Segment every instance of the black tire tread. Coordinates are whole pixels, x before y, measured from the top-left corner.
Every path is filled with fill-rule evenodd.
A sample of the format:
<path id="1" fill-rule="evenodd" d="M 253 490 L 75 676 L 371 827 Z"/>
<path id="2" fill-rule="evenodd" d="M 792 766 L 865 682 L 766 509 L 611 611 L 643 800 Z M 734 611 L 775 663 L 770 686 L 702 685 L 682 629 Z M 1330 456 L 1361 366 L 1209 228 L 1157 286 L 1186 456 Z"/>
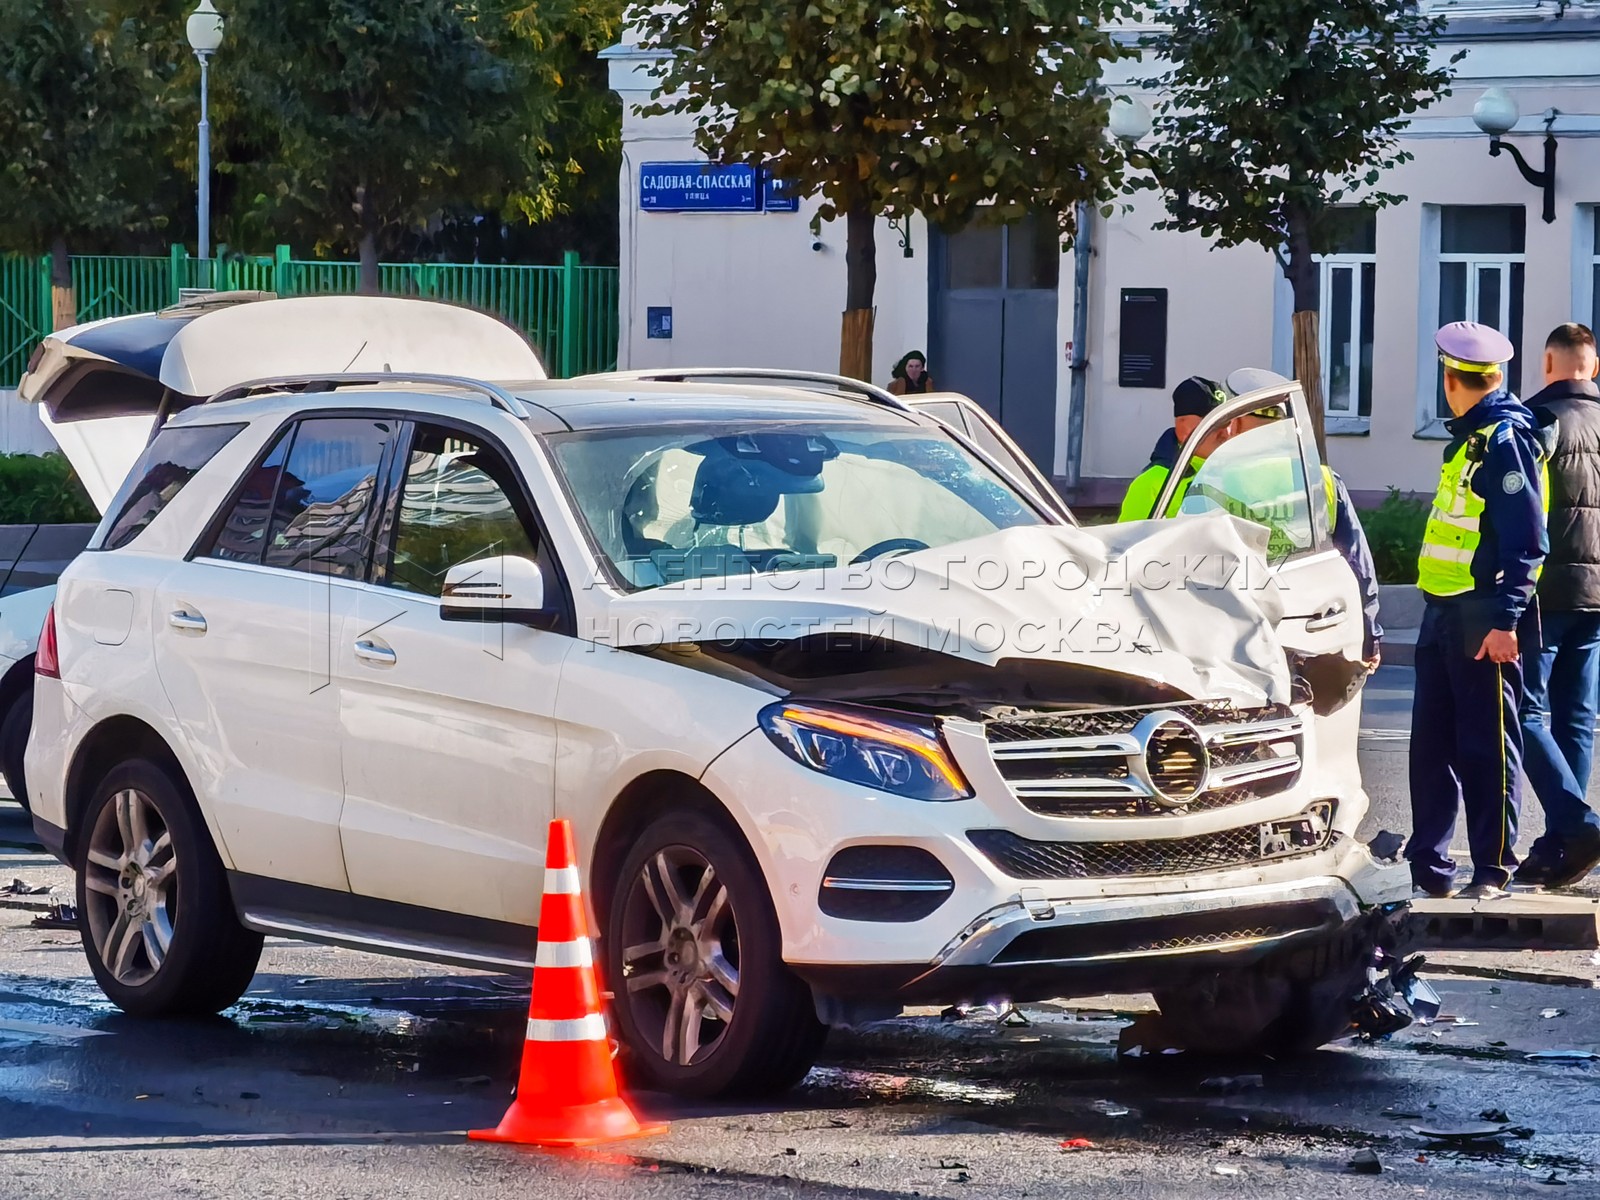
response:
<path id="1" fill-rule="evenodd" d="M 86 915 L 80 917 L 84 948 L 98 983 L 110 999 L 130 1015 L 152 1017 L 213 1015 L 235 1003 L 248 987 L 256 971 L 263 942 L 262 935 L 244 928 L 237 919 L 224 869 L 188 786 L 161 764 L 134 758 L 113 768 L 100 780 L 84 813 L 77 866 L 79 913 L 85 914 L 82 859 L 87 853 L 90 828 L 110 794 L 132 785 L 153 794 L 177 843 L 180 829 L 187 847 L 177 846 L 180 873 L 187 853 L 189 870 L 174 931 L 174 948 L 156 978 L 136 990 L 119 984 L 101 964 L 93 945 Z M 189 943 L 179 950 L 179 936 Z"/>
<path id="2" fill-rule="evenodd" d="M 755 1012 L 755 1033 L 743 1039 L 749 1047 L 741 1059 L 711 1078 L 683 1079 L 650 1051 L 628 1047 L 628 1059 L 649 1086 L 695 1098 L 729 1097 L 750 1098 L 769 1097 L 789 1090 L 807 1074 L 828 1032 L 818 1020 L 809 987 L 779 961 L 762 1004 Z M 621 890 L 632 877 L 629 867 L 643 845 L 660 835 L 694 847 L 709 857 L 732 855 L 754 883 L 754 910 L 747 904 L 740 906 L 741 954 L 751 954 L 758 939 L 776 952 L 782 941 L 764 877 L 732 819 L 721 820 L 696 808 L 680 808 L 663 813 L 642 831 L 620 863 L 618 877 L 601 883 L 611 894 L 608 925 L 620 921 L 624 906 Z M 719 875 L 727 882 L 727 862 L 718 865 Z M 757 998 L 741 988 L 740 1002 Z M 616 966 L 606 954 L 608 971 Z M 628 1024 L 619 1021 L 619 1028 L 625 1032 Z M 605 940 L 614 945 L 614 934 Z"/>
<path id="3" fill-rule="evenodd" d="M 14 798 L 26 812 L 31 811 L 23 764 L 23 756 L 31 723 L 33 691 L 31 684 L 17 696 L 0 717 L 0 769 Z"/>

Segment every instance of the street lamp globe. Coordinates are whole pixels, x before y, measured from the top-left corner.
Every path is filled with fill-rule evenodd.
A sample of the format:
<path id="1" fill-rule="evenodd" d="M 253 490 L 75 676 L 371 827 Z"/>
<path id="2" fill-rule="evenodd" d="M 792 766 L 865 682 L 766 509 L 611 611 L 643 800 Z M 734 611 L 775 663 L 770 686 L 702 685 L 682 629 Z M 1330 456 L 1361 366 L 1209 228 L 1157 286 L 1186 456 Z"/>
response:
<path id="1" fill-rule="evenodd" d="M 1129 146 L 1135 145 L 1151 132 L 1153 125 L 1153 116 L 1150 107 L 1137 98 L 1121 95 L 1113 97 L 1110 105 L 1107 126 L 1112 135 L 1120 141 Z"/>
<path id="2" fill-rule="evenodd" d="M 189 16 L 186 24 L 187 39 L 193 51 L 198 55 L 207 55 L 216 51 L 220 46 L 223 36 L 223 19 L 210 0 L 203 0 Z"/>
<path id="3" fill-rule="evenodd" d="M 1508 90 L 1503 87 L 1490 87 L 1479 97 L 1472 111 L 1472 119 L 1479 129 L 1492 137 L 1498 137 L 1510 132 L 1516 125 L 1520 117 L 1519 108 Z"/>

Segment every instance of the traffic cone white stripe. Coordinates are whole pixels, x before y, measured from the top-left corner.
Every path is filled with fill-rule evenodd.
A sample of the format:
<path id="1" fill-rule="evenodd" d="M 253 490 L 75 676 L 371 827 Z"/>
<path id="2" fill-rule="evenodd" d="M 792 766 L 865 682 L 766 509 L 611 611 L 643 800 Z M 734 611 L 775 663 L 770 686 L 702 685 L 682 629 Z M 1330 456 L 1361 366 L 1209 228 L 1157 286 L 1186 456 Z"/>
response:
<path id="1" fill-rule="evenodd" d="M 567 1019 L 552 1019 L 530 1018 L 528 1023 L 527 1040 L 537 1042 L 567 1042 L 604 1041 L 607 1037 L 607 1030 L 604 1018 L 601 1014 L 590 1014 L 579 1018 Z"/>
<path id="2" fill-rule="evenodd" d="M 576 866 L 559 867 L 545 867 L 543 892 L 547 895 L 580 895 L 579 873 Z"/>
<path id="3" fill-rule="evenodd" d="M 536 968 L 551 967 L 556 968 L 593 967 L 594 961 L 590 939 L 582 938 L 571 941 L 561 942 L 539 940 L 536 947 Z"/>

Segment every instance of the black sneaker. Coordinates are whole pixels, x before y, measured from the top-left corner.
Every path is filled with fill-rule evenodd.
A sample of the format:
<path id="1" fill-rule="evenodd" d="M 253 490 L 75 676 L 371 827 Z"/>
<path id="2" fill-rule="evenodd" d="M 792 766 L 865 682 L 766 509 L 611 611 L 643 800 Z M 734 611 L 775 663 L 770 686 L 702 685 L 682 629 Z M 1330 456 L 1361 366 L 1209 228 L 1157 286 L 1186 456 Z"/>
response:
<path id="1" fill-rule="evenodd" d="M 1456 894 L 1457 898 L 1476 901 L 1481 900 L 1491 900 L 1503 898 L 1508 894 L 1504 887 L 1498 884 L 1485 882 L 1475 882 L 1462 889 Z"/>
<path id="2" fill-rule="evenodd" d="M 1562 861 L 1558 858 L 1553 859 L 1539 855 L 1530 854 L 1512 876 L 1511 885 L 1520 888 L 1539 889 L 1551 886 L 1551 880 L 1562 868 Z"/>
<path id="3" fill-rule="evenodd" d="M 1455 893 L 1451 884 L 1432 879 L 1425 882 L 1414 878 L 1413 882 L 1414 886 L 1413 897 L 1417 899 L 1447 899 L 1452 897 Z"/>
<path id="4" fill-rule="evenodd" d="M 1551 868 L 1550 876 L 1543 886 L 1549 888 L 1557 888 L 1569 886 L 1583 879 L 1600 863 L 1600 830 L 1586 829 L 1585 834 L 1562 842 L 1560 861 Z"/>

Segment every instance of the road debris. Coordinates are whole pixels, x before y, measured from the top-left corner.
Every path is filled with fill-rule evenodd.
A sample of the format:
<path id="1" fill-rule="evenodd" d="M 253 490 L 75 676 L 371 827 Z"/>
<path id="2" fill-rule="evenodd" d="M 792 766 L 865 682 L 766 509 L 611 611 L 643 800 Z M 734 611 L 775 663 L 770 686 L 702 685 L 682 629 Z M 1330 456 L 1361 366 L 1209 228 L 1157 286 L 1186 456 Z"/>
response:
<path id="1" fill-rule="evenodd" d="M 14 878 L 11 882 L 0 889 L 0 895 L 19 896 L 42 895 L 48 894 L 51 890 L 50 884 L 31 886 L 19 878 Z"/>
<path id="2" fill-rule="evenodd" d="M 31 926 L 38 929 L 78 929 L 78 915 L 74 905 L 52 897 L 48 911 L 40 916 L 33 918 Z"/>
<path id="3" fill-rule="evenodd" d="M 1427 960 L 1420 954 L 1403 960 L 1379 948 L 1368 971 L 1368 987 L 1352 1004 L 1352 1022 L 1360 1039 L 1369 1042 L 1382 1040 L 1407 1027 L 1415 1020 L 1427 1024 L 1438 1016 L 1443 1003 L 1432 987 L 1417 975 Z"/>
<path id="4" fill-rule="evenodd" d="M 1505 1122 L 1478 1121 L 1465 1121 L 1453 1124 L 1447 1123 L 1423 1123 L 1410 1126 L 1412 1132 L 1431 1141 L 1444 1142 L 1480 1142 L 1502 1137 L 1510 1130 Z"/>
<path id="5" fill-rule="evenodd" d="M 1214 1174 L 1221 1176 L 1237 1176 L 1241 1173 L 1238 1167 L 1226 1164 L 1214 1164 L 1212 1169 Z"/>
<path id="6" fill-rule="evenodd" d="M 1530 1052 L 1525 1056 L 1532 1061 L 1571 1062 L 1581 1062 L 1600 1061 L 1600 1054 L 1590 1051 L 1575 1049 L 1550 1049 Z"/>
<path id="7" fill-rule="evenodd" d="M 1551 1007 L 1541 1010 L 1539 1015 L 1541 1019 L 1553 1019 L 1561 1017 L 1565 1015 L 1565 1009 Z"/>
<path id="8" fill-rule="evenodd" d="M 1130 1108 L 1114 1101 L 1103 1099 L 1093 1101 L 1090 1107 L 1099 1114 L 1115 1119 L 1129 1116 L 1133 1112 Z"/>
<path id="9" fill-rule="evenodd" d="M 1256 1074 L 1235 1076 L 1219 1076 L 1208 1078 L 1202 1081 L 1199 1086 L 1202 1091 L 1214 1092 L 1228 1094 L 1264 1088 L 1263 1076 Z"/>
<path id="10" fill-rule="evenodd" d="M 1064 1140 L 1060 1144 L 1060 1148 L 1064 1151 L 1073 1151 L 1089 1149 L 1093 1149 L 1095 1145 L 1090 1139 L 1079 1137 Z"/>
<path id="11" fill-rule="evenodd" d="M 1383 1170 L 1382 1164 L 1376 1152 L 1370 1149 L 1362 1149 L 1355 1154 L 1348 1165 L 1349 1171 L 1354 1174 L 1371 1175 L 1381 1174 Z"/>

